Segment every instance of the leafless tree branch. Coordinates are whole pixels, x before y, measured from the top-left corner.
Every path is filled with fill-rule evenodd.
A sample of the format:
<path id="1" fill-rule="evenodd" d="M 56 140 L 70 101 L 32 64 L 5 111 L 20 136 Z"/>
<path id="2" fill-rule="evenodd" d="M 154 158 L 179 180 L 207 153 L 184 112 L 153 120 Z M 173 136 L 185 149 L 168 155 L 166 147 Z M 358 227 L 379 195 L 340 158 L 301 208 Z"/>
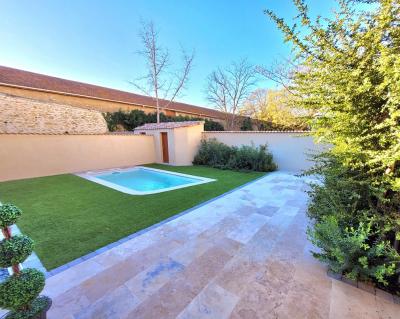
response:
<path id="1" fill-rule="evenodd" d="M 208 78 L 207 93 L 207 99 L 213 106 L 226 114 L 226 118 L 228 129 L 232 129 L 235 123 L 235 119 L 240 110 L 256 82 L 256 74 L 254 66 L 249 63 L 246 59 L 239 60 L 241 61 L 231 63 L 231 64 L 223 69 L 219 68 L 211 73 Z"/>
<path id="2" fill-rule="evenodd" d="M 169 72 L 170 62 L 170 56 L 167 49 L 159 45 L 158 34 L 153 22 L 146 22 L 142 21 L 142 29 L 139 35 L 143 46 L 142 50 L 137 53 L 144 58 L 147 69 L 147 74 L 130 82 L 139 91 L 151 96 L 155 99 L 157 110 L 157 123 L 160 123 L 160 107 L 168 107 L 186 86 L 193 63 L 194 52 L 189 55 L 184 52 L 183 57 L 183 66 L 181 70 L 173 75 Z M 162 101 L 165 105 L 160 105 Z M 173 95 L 169 95 L 171 91 Z"/>

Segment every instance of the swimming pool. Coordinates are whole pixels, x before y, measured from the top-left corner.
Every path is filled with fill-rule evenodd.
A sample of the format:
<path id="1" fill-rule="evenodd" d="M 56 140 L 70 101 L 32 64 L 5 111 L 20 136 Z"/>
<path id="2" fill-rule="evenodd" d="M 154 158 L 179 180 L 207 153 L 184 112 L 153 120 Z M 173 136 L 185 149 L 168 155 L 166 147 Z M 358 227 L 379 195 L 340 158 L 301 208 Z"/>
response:
<path id="1" fill-rule="evenodd" d="M 131 195 L 142 195 L 153 194 L 191 186 L 198 185 L 214 181 L 216 180 L 202 177 L 184 174 L 140 166 L 126 169 L 115 169 L 99 171 L 93 171 L 77 174 L 78 176 L 97 183 Z"/>

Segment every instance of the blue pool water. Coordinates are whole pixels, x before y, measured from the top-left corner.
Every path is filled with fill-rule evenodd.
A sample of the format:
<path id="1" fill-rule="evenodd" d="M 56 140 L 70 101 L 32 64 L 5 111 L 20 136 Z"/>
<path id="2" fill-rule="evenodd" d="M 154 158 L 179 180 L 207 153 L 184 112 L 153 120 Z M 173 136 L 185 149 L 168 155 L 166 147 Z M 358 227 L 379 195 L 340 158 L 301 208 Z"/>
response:
<path id="1" fill-rule="evenodd" d="M 200 182 L 200 179 L 192 178 L 161 172 L 150 170 L 143 168 L 137 168 L 133 170 L 122 172 L 114 172 L 95 176 L 96 178 L 137 191 L 151 191 L 191 184 Z"/>

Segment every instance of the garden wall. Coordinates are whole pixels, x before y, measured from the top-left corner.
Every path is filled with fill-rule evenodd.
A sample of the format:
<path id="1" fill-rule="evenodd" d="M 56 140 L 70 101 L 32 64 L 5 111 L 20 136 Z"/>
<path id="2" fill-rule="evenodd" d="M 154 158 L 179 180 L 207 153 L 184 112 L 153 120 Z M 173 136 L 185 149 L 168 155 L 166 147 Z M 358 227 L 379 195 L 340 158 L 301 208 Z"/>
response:
<path id="1" fill-rule="evenodd" d="M 0 93 L 0 133 L 30 133 L 53 134 L 103 134 L 108 132 L 107 125 L 101 113 L 97 111 L 80 108 L 68 105 L 51 102 L 45 102 L 26 98 L 7 95 Z"/>
<path id="2" fill-rule="evenodd" d="M 313 164 L 308 158 L 307 153 L 319 152 L 324 149 L 323 145 L 314 143 L 313 138 L 312 137 L 300 132 L 266 132 L 244 131 L 234 132 L 222 131 L 220 132 L 204 132 L 203 137 L 207 139 L 211 138 L 215 138 L 219 141 L 228 145 L 233 146 L 249 145 L 253 144 L 256 146 L 267 144 L 269 149 L 273 154 L 275 163 L 277 163 L 279 170 L 297 172 L 310 168 Z"/>
<path id="3" fill-rule="evenodd" d="M 88 170 L 138 165 L 155 162 L 156 157 L 153 137 L 140 135 L 114 135 L 110 134 L 100 135 L 51 135 L 29 134 L 0 134 L 0 181 L 78 172 Z"/>

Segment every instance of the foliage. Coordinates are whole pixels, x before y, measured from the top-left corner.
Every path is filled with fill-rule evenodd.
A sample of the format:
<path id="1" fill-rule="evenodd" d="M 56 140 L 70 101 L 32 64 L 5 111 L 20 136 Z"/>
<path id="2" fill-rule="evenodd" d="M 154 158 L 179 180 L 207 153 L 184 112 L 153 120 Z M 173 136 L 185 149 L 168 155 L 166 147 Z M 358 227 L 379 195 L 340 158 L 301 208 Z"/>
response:
<path id="1" fill-rule="evenodd" d="M 222 124 L 218 122 L 211 120 L 207 119 L 205 120 L 204 129 L 206 131 L 224 131 L 224 128 Z"/>
<path id="2" fill-rule="evenodd" d="M 245 117 L 242 122 L 240 129 L 242 131 L 252 131 L 253 129 L 253 125 L 252 121 L 250 117 Z"/>
<path id="3" fill-rule="evenodd" d="M 193 164 L 198 165 L 205 165 L 210 166 L 216 168 L 225 168 L 230 158 L 235 154 L 235 149 L 225 144 L 219 142 L 215 139 L 211 139 L 209 140 L 202 140 L 201 145 L 198 152 L 194 158 Z"/>
<path id="4" fill-rule="evenodd" d="M 309 229 L 309 235 L 314 245 L 318 246 L 322 249 L 322 253 L 312 253 L 315 257 L 329 264 L 332 271 L 343 274 L 347 277 L 354 280 L 359 279 L 368 281 L 372 278 L 377 282 L 384 285 L 389 285 L 388 278 L 392 277 L 396 273 L 396 269 L 400 261 L 400 256 L 391 246 L 389 241 L 378 239 L 374 241 L 369 240 L 371 237 L 375 237 L 377 228 L 372 219 L 360 222 L 357 227 L 344 227 L 340 226 L 336 215 L 322 217 L 321 222 L 317 223 L 313 229 Z"/>
<path id="5" fill-rule="evenodd" d="M 362 11 L 356 7 L 355 1 L 338 1 L 339 8 L 333 18 L 311 20 L 308 9 L 303 0 L 293 0 L 298 10 L 299 25 L 290 26 L 271 11 L 265 11 L 283 32 L 287 41 L 293 44 L 296 66 L 292 71 L 292 81 L 289 87 L 294 105 L 318 115 L 311 120 L 313 134 L 317 140 L 333 146 L 327 153 L 317 157 L 317 165 L 310 173 L 321 174 L 324 184 L 312 188 L 311 195 L 312 201 L 308 213 L 315 221 L 313 228 L 309 232 L 311 238 L 323 251 L 316 256 L 329 263 L 330 267 L 355 278 L 372 280 L 378 284 L 387 284 L 390 290 L 399 292 L 398 277 L 400 270 L 399 256 L 400 224 L 400 26 L 400 6 L 398 1 L 382 0 L 376 3 L 371 11 Z"/>
<path id="6" fill-rule="evenodd" d="M 227 164 L 227 168 L 237 170 L 248 170 L 269 172 L 277 169 L 276 165 L 273 161 L 273 157 L 271 153 L 269 153 L 266 145 L 261 145 L 260 147 L 248 146 L 244 145 L 234 150 L 236 150 L 233 156 L 231 156 Z"/>
<path id="7" fill-rule="evenodd" d="M 263 175 L 259 172 L 242 172 L 221 170 L 203 166 L 188 166 L 180 167 L 154 164 L 149 167 L 186 174 L 211 178 L 217 181 L 167 192 L 143 196 L 129 196 L 125 194 L 83 179 L 71 174 L 44 177 L 3 182 L 0 183 L 0 193 L 3 201 L 12 201 L 25 210 L 23 215 L 18 225 L 24 233 L 35 239 L 35 250 L 44 266 L 49 270 L 62 265 L 104 246 L 157 223 L 194 206 L 220 195 Z M 72 228 L 75 236 L 70 236 Z"/>
<path id="8" fill-rule="evenodd" d="M 203 140 L 198 152 L 195 157 L 193 163 L 196 165 L 205 165 L 217 168 L 236 170 L 261 171 L 266 172 L 275 170 L 277 168 L 273 161 L 272 154 L 269 153 L 266 146 L 255 147 L 251 146 L 231 147 L 214 139 Z"/>
<path id="9" fill-rule="evenodd" d="M 16 222 L 16 221 L 20 216 L 22 212 L 19 208 L 12 204 L 6 203 L 7 204 L 0 205 L 0 228 L 4 228 L 10 226 Z"/>
<path id="10" fill-rule="evenodd" d="M 45 296 L 41 296 L 33 300 L 29 309 L 15 312 L 16 311 L 11 311 L 6 315 L 5 319 L 24 319 L 41 318 L 36 316 L 40 315 L 43 311 L 49 310 L 48 309 L 50 308 L 51 304 L 51 299 Z"/>
<path id="11" fill-rule="evenodd" d="M 43 273 L 35 269 L 24 269 L 18 276 L 14 275 L 7 278 L 0 286 L 0 308 L 13 310 L 14 311 L 21 311 L 29 309 L 29 305 L 35 300 L 44 287 L 45 283 L 45 278 Z"/>
<path id="12" fill-rule="evenodd" d="M 37 313 L 40 302 L 36 301 L 39 294 L 43 289 L 45 284 L 45 278 L 43 273 L 35 269 L 27 269 L 20 271 L 18 264 L 24 261 L 33 251 L 33 240 L 24 235 L 18 235 L 9 237 L 8 236 L 0 242 L 0 267 L 13 267 L 13 274 L 0 284 L 0 308 L 11 310 L 10 314 L 7 314 L 7 318 L 30 318 Z M 22 212 L 19 208 L 11 204 L 6 204 L 0 207 L 0 217 L 2 230 L 7 227 L 12 225 L 20 216 Z"/>
<path id="13" fill-rule="evenodd" d="M 255 119 L 259 120 L 261 125 L 260 130 L 270 129 L 277 130 L 308 130 L 309 126 L 307 123 L 308 116 L 306 111 L 293 107 L 290 101 L 291 95 L 285 90 L 273 90 L 257 89 L 249 96 L 241 113 Z"/>
<path id="14" fill-rule="evenodd" d="M 157 123 L 157 112 L 147 114 L 141 110 L 133 110 L 126 112 L 119 110 L 120 111 L 103 113 L 103 115 L 107 123 L 109 131 L 125 130 L 130 131 L 137 127 L 147 123 Z M 161 122 L 170 122 L 193 121 L 198 120 L 205 121 L 204 127 L 205 131 L 222 131 L 224 130 L 223 126 L 219 123 L 215 121 L 208 119 L 204 119 L 196 117 L 184 116 L 167 116 L 163 113 L 160 113 L 160 118 Z"/>
<path id="15" fill-rule="evenodd" d="M 3 239 L 0 243 L 0 267 L 5 268 L 10 267 L 15 264 L 18 264 L 22 262 L 32 253 L 33 249 L 33 240 L 27 236 L 23 235 L 12 236 L 10 239 Z"/>

